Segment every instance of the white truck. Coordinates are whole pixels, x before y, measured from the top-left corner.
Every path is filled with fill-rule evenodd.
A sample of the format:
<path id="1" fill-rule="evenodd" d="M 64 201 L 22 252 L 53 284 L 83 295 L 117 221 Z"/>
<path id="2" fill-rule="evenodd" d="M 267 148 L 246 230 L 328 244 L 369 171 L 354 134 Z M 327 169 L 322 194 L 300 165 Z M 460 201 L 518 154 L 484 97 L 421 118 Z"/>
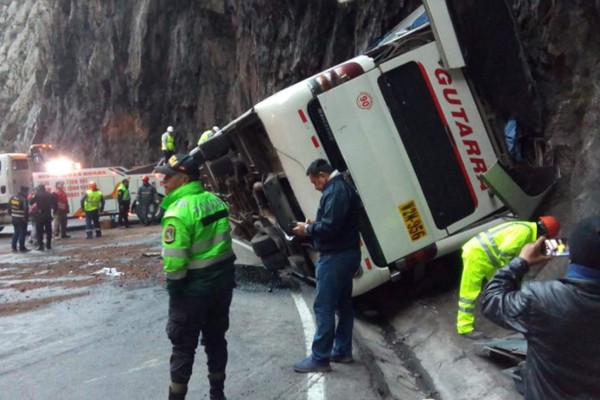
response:
<path id="1" fill-rule="evenodd" d="M 149 208 L 150 218 L 160 222 L 162 212 L 158 205 L 164 196 L 164 191 L 160 175 L 151 173 L 152 167 L 128 170 L 123 167 L 82 168 L 78 164 L 62 156 L 51 145 L 43 144 L 31 145 L 29 154 L 21 153 L 0 153 L 0 226 L 11 225 L 11 219 L 7 212 L 9 199 L 20 190 L 20 186 L 26 186 L 31 189 L 41 184 L 45 185 L 48 190 L 53 191 L 57 182 L 62 180 L 69 200 L 70 212 L 70 217 L 76 218 L 81 216 L 80 201 L 87 191 L 90 180 L 96 182 L 98 189 L 105 195 L 105 204 L 104 215 L 113 215 L 118 213 L 117 195 L 116 191 L 118 186 L 124 179 L 128 179 L 132 202 L 136 199 L 138 189 L 142 184 L 142 176 L 147 175 L 150 179 L 150 183 L 157 188 L 157 197 L 153 205 Z"/>
<path id="2" fill-rule="evenodd" d="M 459 8 L 449 9 L 450 1 L 428 0 L 389 35 L 368 52 L 289 87 L 256 104 L 248 111 L 222 128 L 218 134 L 190 152 L 201 161 L 205 185 L 228 201 L 234 237 L 250 244 L 266 268 L 274 270 L 289 268 L 306 278 L 314 278 L 314 264 L 318 256 L 309 239 L 294 237 L 289 223 L 315 217 L 320 197 L 306 177 L 307 166 L 318 157 L 326 159 L 354 185 L 362 201 L 361 233 L 362 265 L 354 280 L 353 296 L 364 293 L 436 258 L 457 250 L 472 236 L 509 218 L 529 218 L 554 181 L 554 168 L 537 165 L 516 166 L 507 154 L 502 131 L 505 121 L 481 92 L 481 84 L 471 79 L 451 14 Z M 516 109 L 514 116 L 528 110 Z"/>

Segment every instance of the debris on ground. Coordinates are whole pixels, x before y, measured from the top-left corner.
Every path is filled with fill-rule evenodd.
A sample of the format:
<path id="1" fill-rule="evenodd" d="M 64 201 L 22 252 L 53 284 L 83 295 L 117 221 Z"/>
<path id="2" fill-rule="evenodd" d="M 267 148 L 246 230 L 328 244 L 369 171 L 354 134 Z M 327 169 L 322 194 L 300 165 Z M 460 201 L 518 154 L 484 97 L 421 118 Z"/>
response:
<path id="1" fill-rule="evenodd" d="M 121 286 L 149 280 L 163 281 L 162 263 L 160 256 L 160 226 L 135 226 L 126 230 L 109 229 L 103 230 L 103 237 L 86 241 L 84 232 L 75 231 L 71 233 L 72 238 L 53 242 L 53 249 L 49 251 L 34 251 L 27 253 L 12 253 L 10 247 L 10 238 L 0 239 L 0 316 L 24 312 L 75 297 L 88 295 L 92 287 L 101 284 L 117 284 Z"/>

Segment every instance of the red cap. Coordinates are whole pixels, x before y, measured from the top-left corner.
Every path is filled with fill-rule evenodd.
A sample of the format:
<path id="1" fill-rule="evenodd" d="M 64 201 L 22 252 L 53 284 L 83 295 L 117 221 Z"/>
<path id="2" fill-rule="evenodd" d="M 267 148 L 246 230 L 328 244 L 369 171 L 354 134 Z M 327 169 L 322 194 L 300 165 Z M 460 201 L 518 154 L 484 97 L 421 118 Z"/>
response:
<path id="1" fill-rule="evenodd" d="M 560 225 L 558 221 L 552 216 L 543 216 L 539 218 L 539 221 L 544 225 L 546 229 L 546 233 L 549 238 L 555 238 L 560 230 Z"/>

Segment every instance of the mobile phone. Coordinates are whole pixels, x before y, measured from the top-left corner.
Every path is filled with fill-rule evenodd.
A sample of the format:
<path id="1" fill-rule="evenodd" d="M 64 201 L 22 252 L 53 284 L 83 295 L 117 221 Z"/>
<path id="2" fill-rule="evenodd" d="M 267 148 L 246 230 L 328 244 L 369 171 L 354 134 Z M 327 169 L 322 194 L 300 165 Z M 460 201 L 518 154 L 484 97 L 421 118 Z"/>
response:
<path id="1" fill-rule="evenodd" d="M 543 251 L 545 255 L 556 257 L 569 256 L 570 254 L 569 249 L 568 242 L 566 238 L 555 238 L 553 239 L 545 239 L 544 244 Z"/>
<path id="2" fill-rule="evenodd" d="M 291 230 L 292 230 L 297 226 L 298 222 L 299 221 L 295 221 L 293 220 L 288 224 L 288 228 Z"/>

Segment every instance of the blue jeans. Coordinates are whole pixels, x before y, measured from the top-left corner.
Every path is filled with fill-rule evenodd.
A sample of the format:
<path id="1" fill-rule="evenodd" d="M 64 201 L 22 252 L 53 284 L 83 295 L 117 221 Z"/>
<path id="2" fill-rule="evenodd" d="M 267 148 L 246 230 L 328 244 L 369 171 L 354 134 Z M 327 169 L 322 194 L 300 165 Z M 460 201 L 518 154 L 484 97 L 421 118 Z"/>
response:
<path id="1" fill-rule="evenodd" d="M 92 238 L 95 228 L 96 237 L 101 237 L 101 229 L 99 219 L 99 210 L 98 209 L 94 210 L 85 212 L 85 226 L 86 234 L 88 238 Z"/>
<path id="2" fill-rule="evenodd" d="M 354 317 L 352 303 L 352 279 L 360 264 L 360 250 L 355 249 L 322 254 L 317 263 L 316 268 L 317 289 L 313 308 L 315 313 L 316 323 L 316 332 L 313 339 L 312 350 L 312 357 L 314 361 L 328 363 L 332 353 L 336 355 L 350 355 L 352 351 L 352 334 Z M 338 317 L 338 323 L 336 329 L 335 318 L 336 313 Z"/>
<path id="3" fill-rule="evenodd" d="M 25 249 L 25 239 L 27 232 L 27 223 L 24 219 L 12 217 L 12 221 L 14 232 L 12 236 L 12 249 L 15 250 L 21 250 Z M 20 247 L 17 249 L 17 243 Z"/>

